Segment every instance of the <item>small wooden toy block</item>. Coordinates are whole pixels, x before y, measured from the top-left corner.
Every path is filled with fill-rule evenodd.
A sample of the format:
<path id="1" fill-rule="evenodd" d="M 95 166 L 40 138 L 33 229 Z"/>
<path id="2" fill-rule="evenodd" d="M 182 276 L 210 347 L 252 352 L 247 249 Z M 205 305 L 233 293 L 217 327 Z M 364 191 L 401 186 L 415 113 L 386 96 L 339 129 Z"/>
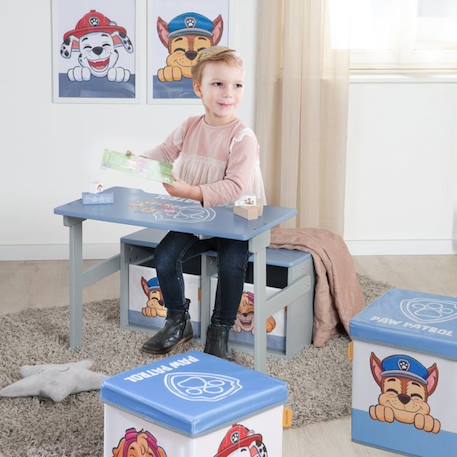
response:
<path id="1" fill-rule="evenodd" d="M 84 205 L 101 204 L 114 204 L 114 193 L 112 192 L 104 191 L 104 187 L 103 183 L 99 180 L 93 180 L 89 181 L 85 187 L 85 191 L 82 192 L 81 198 Z"/>
<path id="2" fill-rule="evenodd" d="M 82 202 L 84 205 L 101 204 L 114 204 L 114 194 L 111 192 L 102 192 L 94 193 L 86 192 L 82 192 Z"/>
<path id="3" fill-rule="evenodd" d="M 95 194 L 95 193 L 99 193 L 104 191 L 104 184 L 99 180 L 90 180 L 86 185 L 84 189 L 84 192 Z"/>
<path id="4" fill-rule="evenodd" d="M 235 202 L 233 210 L 235 214 L 246 219 L 251 220 L 257 219 L 258 217 L 262 216 L 263 212 L 263 205 L 258 203 L 255 195 L 249 195 L 243 197 Z"/>
<path id="5" fill-rule="evenodd" d="M 263 207 L 261 210 L 259 207 L 255 206 L 234 206 L 233 210 L 235 214 L 246 219 L 251 220 L 257 219 L 262 213 Z"/>

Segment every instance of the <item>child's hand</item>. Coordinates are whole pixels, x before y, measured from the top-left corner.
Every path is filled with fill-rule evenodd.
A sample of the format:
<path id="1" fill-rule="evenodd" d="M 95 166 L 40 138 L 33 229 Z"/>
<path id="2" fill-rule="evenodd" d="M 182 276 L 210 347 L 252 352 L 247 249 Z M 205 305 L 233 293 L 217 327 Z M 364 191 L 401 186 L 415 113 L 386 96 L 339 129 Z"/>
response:
<path id="1" fill-rule="evenodd" d="M 199 201 L 202 201 L 202 196 L 201 191 L 199 186 L 193 186 L 188 184 L 176 176 L 172 175 L 175 181 L 171 184 L 163 183 L 164 187 L 170 195 L 175 197 L 191 199 Z"/>
<path id="2" fill-rule="evenodd" d="M 164 183 L 163 185 L 167 191 L 171 196 L 185 198 L 189 198 L 187 195 L 191 192 L 191 188 L 194 187 L 189 185 L 179 178 L 173 175 L 174 182 L 172 184 Z"/>

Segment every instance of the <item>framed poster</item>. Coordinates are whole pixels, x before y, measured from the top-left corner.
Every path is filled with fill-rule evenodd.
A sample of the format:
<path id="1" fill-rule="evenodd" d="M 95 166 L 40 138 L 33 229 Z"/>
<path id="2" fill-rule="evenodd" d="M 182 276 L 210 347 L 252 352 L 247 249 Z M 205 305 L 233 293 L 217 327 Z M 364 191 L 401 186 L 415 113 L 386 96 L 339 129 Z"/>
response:
<path id="1" fill-rule="evenodd" d="M 55 102 L 124 102 L 137 102 L 137 93 L 135 73 L 136 49 L 135 35 L 136 27 L 136 9 L 135 0 L 80 0 L 76 2 L 69 2 L 65 0 L 52 0 L 53 56 L 53 93 Z"/>
<path id="2" fill-rule="evenodd" d="M 148 0 L 147 24 L 148 28 L 148 103 L 196 103 L 198 99 L 193 90 L 191 72 L 193 66 L 200 51 L 213 46 L 228 46 L 229 14 L 229 0 Z"/>

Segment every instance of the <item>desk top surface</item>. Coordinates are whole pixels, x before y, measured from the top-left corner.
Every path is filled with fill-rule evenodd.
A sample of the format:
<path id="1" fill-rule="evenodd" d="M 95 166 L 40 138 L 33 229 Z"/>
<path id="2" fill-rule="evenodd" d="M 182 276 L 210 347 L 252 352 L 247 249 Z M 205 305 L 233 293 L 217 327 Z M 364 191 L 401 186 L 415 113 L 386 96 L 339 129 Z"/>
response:
<path id="1" fill-rule="evenodd" d="M 255 220 L 247 220 L 234 214 L 232 207 L 203 208 L 198 202 L 170 197 L 172 196 L 147 193 L 139 189 L 134 189 L 119 187 L 114 187 L 104 191 L 105 193 L 112 192 L 114 196 L 114 204 L 83 205 L 80 199 L 58 207 L 54 209 L 54 214 L 81 219 L 96 220 L 164 230 L 170 230 L 207 236 L 214 236 L 231 239 L 248 240 L 274 227 L 296 215 L 296 209 L 265 206 L 263 216 Z"/>

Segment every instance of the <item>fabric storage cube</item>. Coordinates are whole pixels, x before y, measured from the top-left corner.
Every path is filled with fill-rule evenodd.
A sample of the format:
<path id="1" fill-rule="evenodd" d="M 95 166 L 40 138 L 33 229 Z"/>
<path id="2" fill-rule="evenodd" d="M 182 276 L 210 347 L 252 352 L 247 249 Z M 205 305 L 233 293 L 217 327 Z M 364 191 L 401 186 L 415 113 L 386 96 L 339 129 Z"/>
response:
<path id="1" fill-rule="evenodd" d="M 352 434 L 352 441 L 408 455 L 426 457 L 455 456 L 457 452 L 457 299 L 450 297 L 397 289 L 392 289 L 360 313 L 351 321 L 350 332 L 354 342 L 353 353 Z"/>
<path id="2" fill-rule="evenodd" d="M 250 457 L 278 457 L 282 455 L 282 428 L 283 406 L 287 399 L 287 387 L 285 383 L 260 373 L 200 352 L 188 352 L 119 374 L 105 381 L 101 389 L 101 398 L 104 403 L 104 457 L 136 456 L 135 449 L 141 450 L 142 455 L 157 457 L 225 457 L 243 455 Z"/>
<path id="3" fill-rule="evenodd" d="M 128 314 L 129 324 L 148 328 L 157 329 L 162 327 L 165 320 L 167 311 L 163 304 L 163 300 L 157 276 L 156 269 L 152 266 L 131 264 L 129 268 Z M 189 311 L 191 316 L 194 335 L 199 337 L 200 333 L 200 276 L 196 274 L 183 273 L 186 296 L 190 301 Z M 186 271 L 192 271 L 189 267 Z"/>
<path id="4" fill-rule="evenodd" d="M 229 341 L 238 345 L 247 345 L 252 346 L 254 342 L 254 329 L 255 307 L 257 305 L 253 291 L 254 287 L 252 283 L 244 283 L 243 292 L 235 322 L 230 332 Z M 266 323 L 267 341 L 267 348 L 272 351 L 276 351 L 281 353 L 285 353 L 286 343 L 285 329 L 286 319 L 286 309 L 278 311 L 268 318 Z M 211 278 L 211 310 L 214 306 L 217 284 L 217 275 Z M 280 289 L 266 286 L 266 297 L 268 298 L 277 293 Z"/>
<path id="5" fill-rule="evenodd" d="M 269 350 L 292 357 L 312 342 L 314 290 L 315 274 L 311 255 L 302 251 L 266 248 L 266 282 L 269 294 L 278 290 L 286 288 L 297 280 L 304 278 L 303 294 L 299 298 L 284 304 L 284 311 L 280 311 L 272 316 L 276 324 L 267 339 Z M 143 301 L 146 297 L 140 284 L 141 278 L 136 277 L 135 282 L 130 285 L 130 271 L 135 271 L 134 265 L 154 267 L 153 260 L 148 261 L 144 259 L 152 259 L 155 247 L 167 233 L 159 230 L 144 229 L 121 238 L 121 263 L 120 267 L 121 285 L 120 305 L 122 326 L 139 325 L 154 328 L 160 328 L 163 317 L 146 318 L 140 311 L 145 307 Z M 202 308 L 205 316 L 210 312 L 210 301 L 213 306 L 214 301 L 200 300 L 200 293 L 198 311 L 194 310 L 195 298 L 193 301 L 186 288 L 186 296 L 191 299 L 191 316 L 195 335 L 200 337 L 200 319 Z M 184 273 L 196 275 L 201 275 L 201 257 L 196 257 L 182 264 Z M 236 344 L 240 344 L 250 350 L 253 339 L 249 332 L 238 332 Z M 251 258 L 246 271 L 246 283 L 253 284 L 253 258 Z M 212 263 L 210 269 L 215 270 L 217 253 L 209 251 L 202 255 Z M 136 290 L 136 298 L 132 298 L 131 289 Z M 151 271 L 150 279 L 154 278 L 155 272 Z M 252 291 L 247 284 L 246 292 Z M 209 280 L 206 287 L 210 288 Z"/>

